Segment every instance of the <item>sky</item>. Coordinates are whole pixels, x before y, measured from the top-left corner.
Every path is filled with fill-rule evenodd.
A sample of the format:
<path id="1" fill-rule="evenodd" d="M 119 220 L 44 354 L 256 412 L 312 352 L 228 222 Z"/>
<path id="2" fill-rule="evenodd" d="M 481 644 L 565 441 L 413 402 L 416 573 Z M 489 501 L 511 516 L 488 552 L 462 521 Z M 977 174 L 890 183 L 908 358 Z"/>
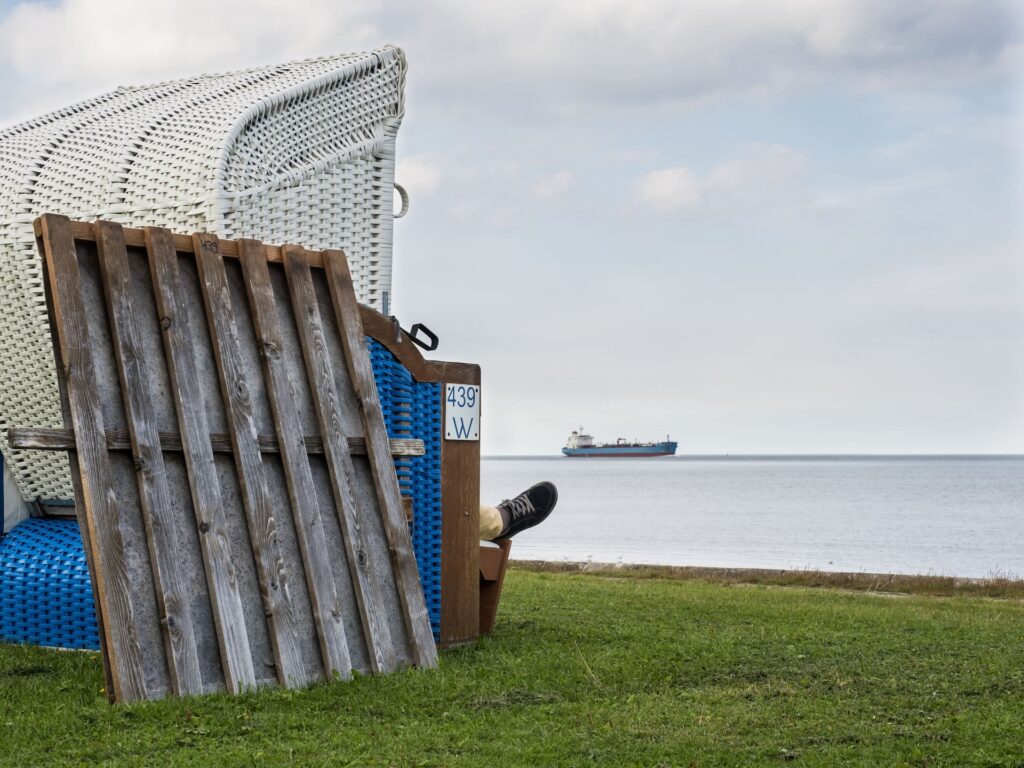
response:
<path id="1" fill-rule="evenodd" d="M 395 224 L 393 309 L 406 327 L 421 321 L 441 336 L 437 358 L 479 363 L 483 370 L 482 448 L 485 454 L 556 454 L 570 430 L 582 426 L 597 438 L 676 439 L 685 454 L 816 453 L 1024 453 L 1024 5 L 996 0 L 781 0 L 771 3 L 728 0 L 520 0 L 516 3 L 215 0 L 69 0 L 44 3 L 0 2 L 0 127 L 124 85 L 396 44 L 409 60 L 406 113 L 399 135 L 397 180 L 411 193 L 411 212 Z"/>

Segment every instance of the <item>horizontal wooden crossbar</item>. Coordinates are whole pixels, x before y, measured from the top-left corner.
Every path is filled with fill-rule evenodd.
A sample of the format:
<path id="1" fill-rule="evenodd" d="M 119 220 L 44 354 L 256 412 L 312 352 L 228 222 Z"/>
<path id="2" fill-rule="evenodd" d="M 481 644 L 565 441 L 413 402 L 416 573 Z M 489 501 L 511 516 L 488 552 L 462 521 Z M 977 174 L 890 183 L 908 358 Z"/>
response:
<path id="1" fill-rule="evenodd" d="M 77 241 L 96 242 L 95 226 L 90 222 L 70 221 L 72 237 Z M 124 245 L 129 247 L 146 248 L 145 230 L 122 227 Z M 193 237 L 189 235 L 170 233 L 170 237 L 175 250 L 184 253 L 194 253 Z M 219 240 L 220 253 L 224 258 L 240 259 L 238 241 L 228 240 Z M 304 261 L 312 268 L 324 268 L 323 252 L 299 249 L 302 253 Z M 284 259 L 281 246 L 262 245 L 266 261 L 272 263 L 283 263 Z M 38 219 L 34 222 L 36 237 L 42 237 L 41 225 Z"/>
<path id="2" fill-rule="evenodd" d="M 25 427 L 10 427 L 8 431 L 8 439 L 13 449 L 71 451 L 76 449 L 73 430 L 69 429 Z M 416 439 L 389 439 L 389 446 L 392 457 L 408 457 L 423 456 L 425 452 L 423 441 Z M 108 451 L 128 451 L 133 450 L 128 430 L 106 429 L 105 434 Z M 182 442 L 179 433 L 159 432 L 161 450 L 182 452 Z M 232 453 L 231 437 L 224 433 L 214 433 L 210 435 L 213 452 L 218 453 Z M 259 448 L 262 453 L 280 453 L 277 436 L 258 435 Z M 308 435 L 303 437 L 307 453 L 323 455 L 324 451 L 321 436 Z M 348 443 L 350 453 L 354 455 L 366 455 L 367 451 L 365 439 L 350 436 Z"/>

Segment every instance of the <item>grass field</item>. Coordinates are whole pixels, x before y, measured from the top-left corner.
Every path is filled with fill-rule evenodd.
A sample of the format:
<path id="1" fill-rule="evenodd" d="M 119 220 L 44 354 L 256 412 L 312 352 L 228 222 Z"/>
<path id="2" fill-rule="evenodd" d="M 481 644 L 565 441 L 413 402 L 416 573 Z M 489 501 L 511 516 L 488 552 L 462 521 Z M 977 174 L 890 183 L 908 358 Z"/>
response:
<path id="1" fill-rule="evenodd" d="M 817 588 L 725 584 L 694 580 L 511 571 L 495 635 L 474 646 L 444 652 L 440 670 L 322 685 L 300 692 L 269 690 L 236 698 L 222 696 L 111 707 L 102 695 L 102 668 L 97 655 L 0 645 L 0 765 L 486 765 L 619 765 L 1024 766 L 1024 604 L 1017 598 L 898 596 Z"/>

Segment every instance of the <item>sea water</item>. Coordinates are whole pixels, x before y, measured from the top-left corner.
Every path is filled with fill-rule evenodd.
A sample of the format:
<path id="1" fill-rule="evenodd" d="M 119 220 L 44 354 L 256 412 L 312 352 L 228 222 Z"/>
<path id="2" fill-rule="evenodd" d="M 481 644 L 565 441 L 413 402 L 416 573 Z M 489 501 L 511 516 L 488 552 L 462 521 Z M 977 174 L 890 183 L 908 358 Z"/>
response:
<path id="1" fill-rule="evenodd" d="M 558 506 L 546 523 L 517 535 L 511 555 L 518 559 L 640 563 L 678 565 L 953 575 L 966 577 L 1013 576 L 1024 579 L 1024 457 L 787 457 L 607 459 L 552 457 L 501 457 L 482 460 L 482 499 L 493 504 L 541 480 L 552 480 L 560 491 Z"/>

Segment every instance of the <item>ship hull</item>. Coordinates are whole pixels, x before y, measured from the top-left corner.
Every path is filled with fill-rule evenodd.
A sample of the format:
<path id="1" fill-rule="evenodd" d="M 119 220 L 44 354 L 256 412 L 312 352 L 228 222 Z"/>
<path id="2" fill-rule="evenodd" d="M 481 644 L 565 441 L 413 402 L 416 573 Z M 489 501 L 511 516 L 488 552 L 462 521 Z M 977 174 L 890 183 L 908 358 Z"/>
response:
<path id="1" fill-rule="evenodd" d="M 676 442 L 664 442 L 656 444 L 641 446 L 597 446 L 582 448 L 572 448 L 566 447 L 562 448 L 562 452 L 565 456 L 579 458 L 649 458 L 675 455 L 677 446 Z"/>

